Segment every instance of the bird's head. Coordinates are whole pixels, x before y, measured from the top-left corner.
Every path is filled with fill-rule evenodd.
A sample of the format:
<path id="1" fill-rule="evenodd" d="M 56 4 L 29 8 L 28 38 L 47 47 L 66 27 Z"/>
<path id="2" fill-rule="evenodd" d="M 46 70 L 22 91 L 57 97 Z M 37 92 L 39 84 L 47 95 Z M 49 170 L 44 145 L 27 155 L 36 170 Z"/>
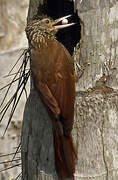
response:
<path id="1" fill-rule="evenodd" d="M 67 15 L 69 16 L 65 16 L 61 18 L 54 20 L 51 19 L 46 17 L 47 18 L 44 18 L 34 19 L 29 22 L 25 30 L 26 30 L 27 37 L 30 43 L 43 43 L 48 39 L 53 39 L 55 38 L 55 34 L 56 34 L 58 30 L 74 25 L 76 23 L 64 24 L 60 24 L 59 26 L 59 22 L 60 23 L 65 19 L 70 17 L 72 15 Z"/>

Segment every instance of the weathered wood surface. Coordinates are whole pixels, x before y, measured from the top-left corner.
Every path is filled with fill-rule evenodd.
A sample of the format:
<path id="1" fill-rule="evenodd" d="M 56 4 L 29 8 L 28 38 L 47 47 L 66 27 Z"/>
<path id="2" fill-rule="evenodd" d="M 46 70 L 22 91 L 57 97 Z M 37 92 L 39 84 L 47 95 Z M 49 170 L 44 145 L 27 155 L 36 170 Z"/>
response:
<path id="1" fill-rule="evenodd" d="M 42 176 L 50 176 L 55 175 L 55 170 L 53 142 L 53 137 L 51 120 L 48 117 L 46 110 L 43 105 L 38 95 L 35 90 L 32 90 L 30 94 L 29 98 L 26 104 L 26 108 L 25 108 L 23 125 L 22 134 L 23 132 L 22 141 L 22 147 L 23 171 L 24 178 L 22 179 L 25 180 L 28 176 L 28 180 L 33 180 L 37 177 L 40 177 L 45 178 Z"/>
<path id="2" fill-rule="evenodd" d="M 78 161 L 77 166 L 76 177 L 78 177 L 74 179 L 84 180 L 88 179 L 103 180 L 110 179 L 117 180 L 118 178 L 118 129 L 118 105 L 117 107 L 118 101 L 118 93 L 114 91 L 114 93 L 106 95 L 97 94 L 91 95 L 86 94 L 88 93 L 78 93 L 77 100 L 76 98 L 75 115 L 75 124 L 73 133 L 78 151 Z"/>
<path id="3" fill-rule="evenodd" d="M 117 88 L 117 70 L 118 64 L 117 62 L 118 50 L 118 4 L 117 2 L 113 7 L 109 8 L 109 7 L 88 10 L 87 12 L 84 11 L 80 13 L 80 9 L 78 9 L 78 15 L 81 19 L 84 24 L 84 31 L 85 33 L 83 39 L 81 50 L 80 62 L 85 70 L 81 79 L 79 79 L 78 86 L 78 90 L 81 91 L 85 91 L 89 88 L 94 87 L 97 80 L 98 81 L 103 75 L 104 74 L 108 76 L 109 75 L 110 76 L 107 81 L 107 85 L 108 84 L 113 88 Z M 79 4 L 77 7 L 79 8 Z"/>
<path id="4" fill-rule="evenodd" d="M 78 159 L 75 176 L 75 180 L 117 180 L 118 178 L 118 112 L 118 95 L 117 88 L 118 76 L 117 78 L 118 65 L 117 61 L 118 55 L 118 2 L 114 0 L 114 1 L 103 0 L 99 1 L 89 0 L 88 1 L 82 0 L 75 0 L 75 8 L 84 25 L 84 36 L 81 42 L 80 64 L 84 70 L 82 75 L 77 84 L 77 94 L 75 106 L 75 119 L 73 135 L 78 152 Z M 54 163 L 52 127 L 51 122 L 45 110 L 34 89 L 32 89 L 29 99 L 26 105 L 24 116 L 22 134 L 22 151 L 23 173 L 23 180 L 32 180 L 37 179 L 42 180 L 47 179 L 56 180 Z M 36 12 L 32 10 L 31 12 Z"/>
<path id="5" fill-rule="evenodd" d="M 78 152 L 77 174 L 77 179 L 82 180 L 90 179 L 99 180 L 118 180 L 118 113 L 118 91 L 117 93 L 118 85 L 118 76 L 117 78 L 118 70 L 118 61 L 117 63 L 118 55 L 118 2 L 114 0 L 115 1 L 109 1 L 105 0 L 99 1 L 94 1 L 90 0 L 86 1 L 76 1 L 76 6 L 78 14 L 82 21 L 84 25 L 84 36 L 82 40 L 81 47 L 80 63 L 83 69 L 84 69 L 82 77 L 79 80 L 77 86 L 77 95 L 75 109 L 75 119 L 74 138 L 75 136 Z"/>

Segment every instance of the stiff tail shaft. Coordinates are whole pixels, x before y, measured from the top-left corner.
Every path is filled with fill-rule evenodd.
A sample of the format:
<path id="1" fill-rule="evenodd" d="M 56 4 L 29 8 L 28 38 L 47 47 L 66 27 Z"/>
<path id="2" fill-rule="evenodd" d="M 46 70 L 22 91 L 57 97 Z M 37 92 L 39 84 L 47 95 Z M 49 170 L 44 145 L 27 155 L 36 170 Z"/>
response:
<path id="1" fill-rule="evenodd" d="M 77 158 L 77 154 L 74 147 L 72 139 L 72 136 L 71 135 L 66 137 L 65 135 L 61 136 L 56 132 L 58 131 L 54 130 L 54 142 L 55 154 L 55 158 L 56 170 L 58 175 L 60 179 L 67 178 L 72 178 L 74 175 L 75 169 L 75 165 Z"/>

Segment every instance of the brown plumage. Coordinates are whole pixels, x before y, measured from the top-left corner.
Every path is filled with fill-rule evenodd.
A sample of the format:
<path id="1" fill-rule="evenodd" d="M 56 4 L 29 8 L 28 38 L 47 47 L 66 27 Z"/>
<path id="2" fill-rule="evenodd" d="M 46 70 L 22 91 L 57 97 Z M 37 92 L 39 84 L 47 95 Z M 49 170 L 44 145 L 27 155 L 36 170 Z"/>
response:
<path id="1" fill-rule="evenodd" d="M 46 18 L 44 19 L 37 19 L 31 20 L 28 24 L 26 28 L 26 33 L 30 44 L 31 52 L 31 70 L 34 84 L 39 95 L 46 107 L 50 117 L 53 123 L 54 143 L 55 151 L 55 158 L 56 170 L 58 175 L 60 179 L 65 178 L 69 178 L 73 177 L 75 170 L 75 166 L 77 155 L 73 144 L 71 132 L 72 131 L 74 114 L 75 89 L 73 66 L 72 57 L 64 46 L 55 39 L 55 34 L 57 30 L 69 25 L 55 25 L 59 22 L 64 18 L 61 18 L 55 21 Z"/>

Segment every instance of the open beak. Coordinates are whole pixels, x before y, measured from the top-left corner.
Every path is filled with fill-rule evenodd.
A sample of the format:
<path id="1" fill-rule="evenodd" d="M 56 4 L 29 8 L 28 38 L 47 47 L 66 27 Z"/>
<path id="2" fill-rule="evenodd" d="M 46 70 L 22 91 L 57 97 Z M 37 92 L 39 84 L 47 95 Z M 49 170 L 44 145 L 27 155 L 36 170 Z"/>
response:
<path id="1" fill-rule="evenodd" d="M 61 29 L 72 26 L 73 25 L 75 25 L 75 23 L 66 24 L 58 25 L 57 24 L 63 21 L 63 20 L 68 18 L 72 16 L 73 15 L 69 15 L 56 19 L 51 25 L 53 29 L 54 27 L 54 30 L 58 30 Z"/>

